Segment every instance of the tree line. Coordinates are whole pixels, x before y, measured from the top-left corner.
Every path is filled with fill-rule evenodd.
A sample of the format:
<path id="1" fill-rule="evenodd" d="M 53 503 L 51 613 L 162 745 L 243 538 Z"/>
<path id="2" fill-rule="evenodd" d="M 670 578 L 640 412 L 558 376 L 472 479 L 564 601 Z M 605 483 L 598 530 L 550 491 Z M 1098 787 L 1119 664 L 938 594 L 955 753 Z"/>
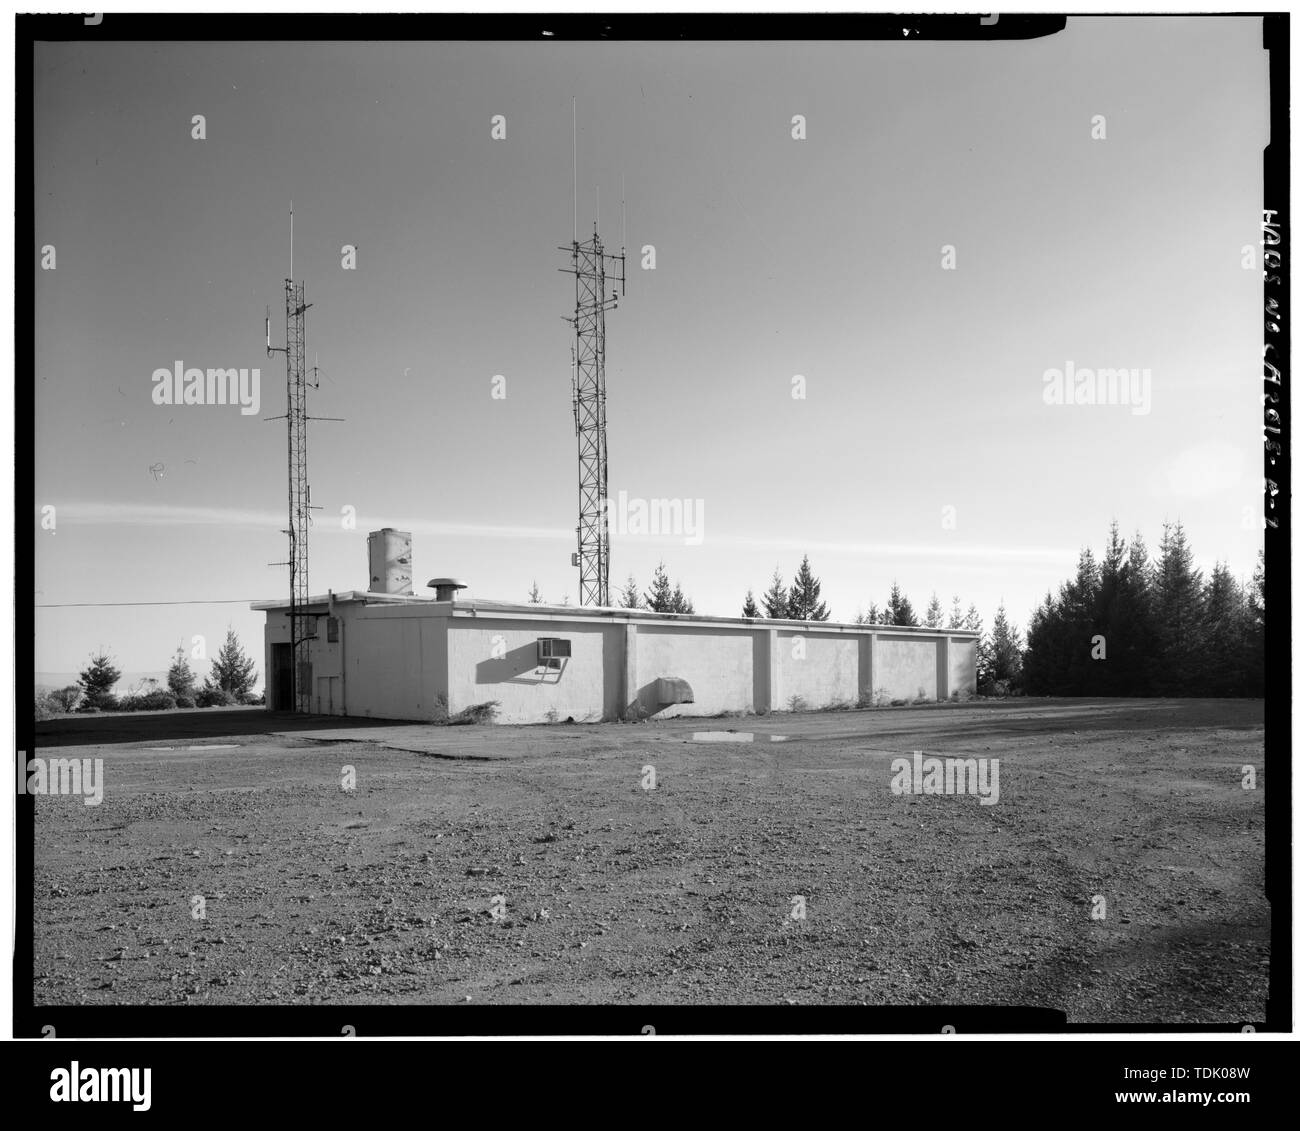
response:
<path id="1" fill-rule="evenodd" d="M 979 693 L 1078 696 L 1263 696 L 1265 599 L 1263 550 L 1248 583 L 1235 578 L 1225 563 L 1217 561 L 1207 578 L 1196 567 L 1182 523 L 1165 524 L 1157 556 L 1153 560 L 1139 531 L 1128 543 L 1112 521 L 1104 555 L 1099 563 L 1089 547 L 1082 550 L 1075 575 L 1037 605 L 1023 636 L 1000 603 L 988 632 L 976 607 L 955 597 L 946 611 L 936 592 L 920 615 L 895 580 L 886 601 L 857 614 L 853 623 L 959 629 L 977 633 L 977 685 Z M 827 622 L 832 614 L 821 596 L 821 585 L 805 553 L 788 586 L 778 566 L 760 598 L 749 588 L 739 614 L 745 618 Z M 629 576 L 620 605 L 664 612 L 694 612 L 694 606 L 660 563 L 649 591 L 643 595 Z"/>
<path id="2" fill-rule="evenodd" d="M 1112 523 L 1104 556 L 1099 563 L 1089 548 L 1082 550 L 1075 576 L 1047 595 L 1032 616 L 1026 636 L 1022 684 L 1028 694 L 1080 696 L 1263 696 L 1265 589 L 1262 549 L 1249 583 L 1238 581 L 1223 562 L 1216 562 L 1207 578 L 1196 567 L 1182 523 L 1164 525 L 1158 557 L 1152 560 L 1140 532 L 1127 544 Z"/>
<path id="3" fill-rule="evenodd" d="M 36 696 L 36 718 L 47 718 L 56 713 L 157 710 L 263 703 L 265 698 L 252 693 L 257 676 L 254 660 L 246 655 L 236 633 L 229 629 L 225 641 L 211 664 L 211 670 L 201 686 L 183 649 L 179 647 L 168 670 L 166 688 L 154 679 L 143 680 L 141 686 L 120 697 L 113 692 L 122 675 L 113 658 L 103 649 L 90 656 L 86 667 L 80 671 L 77 683 Z"/>

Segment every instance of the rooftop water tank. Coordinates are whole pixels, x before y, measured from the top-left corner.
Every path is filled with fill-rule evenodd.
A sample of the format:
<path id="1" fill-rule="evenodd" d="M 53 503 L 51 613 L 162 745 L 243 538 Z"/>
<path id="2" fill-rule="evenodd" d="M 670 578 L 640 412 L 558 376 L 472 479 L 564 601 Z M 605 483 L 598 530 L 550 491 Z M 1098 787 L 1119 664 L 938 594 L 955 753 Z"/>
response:
<path id="1" fill-rule="evenodd" d="M 369 575 L 369 591 L 376 593 L 410 595 L 413 591 L 411 571 L 412 567 L 412 534 L 390 528 L 368 534 Z"/>

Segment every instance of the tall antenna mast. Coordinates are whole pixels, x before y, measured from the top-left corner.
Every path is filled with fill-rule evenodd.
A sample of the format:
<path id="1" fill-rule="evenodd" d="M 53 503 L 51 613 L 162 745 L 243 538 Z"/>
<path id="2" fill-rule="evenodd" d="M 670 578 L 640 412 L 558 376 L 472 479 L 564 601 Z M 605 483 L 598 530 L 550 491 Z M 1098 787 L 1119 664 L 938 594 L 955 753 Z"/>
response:
<path id="1" fill-rule="evenodd" d="M 572 151 L 573 173 L 573 241 L 576 246 L 578 231 L 578 197 L 577 174 L 576 125 L 576 96 L 573 96 L 573 130 Z"/>
<path id="2" fill-rule="evenodd" d="M 307 469 L 307 420 L 332 419 L 307 416 L 307 388 L 318 387 L 318 377 L 309 385 L 305 367 L 305 311 L 312 305 L 305 302 L 305 283 L 293 279 L 293 209 L 290 203 L 290 276 L 284 280 L 286 329 L 286 346 L 270 346 L 269 308 L 266 326 L 266 353 L 283 352 L 286 357 L 286 414 L 268 419 L 287 419 L 288 443 L 289 528 L 289 561 L 272 564 L 289 566 L 289 672 L 267 673 L 268 704 L 273 701 L 278 709 L 310 713 L 312 680 L 309 641 L 316 639 L 315 614 L 309 614 L 309 530 L 311 505 Z M 273 681 L 278 677 L 284 679 L 285 686 Z"/>
<path id="3" fill-rule="evenodd" d="M 571 266 L 563 269 L 575 275 L 575 311 L 569 320 L 576 331 L 572 351 L 572 396 L 578 448 L 578 549 L 570 559 L 580 572 L 580 605 L 609 606 L 610 544 L 609 539 L 605 367 L 605 312 L 617 307 L 619 293 L 625 286 L 625 254 L 607 254 L 598 233 L 599 197 L 597 188 L 596 223 L 589 241 L 578 243 L 577 221 L 576 97 L 574 101 L 574 233 L 571 245 L 558 250 L 570 252 Z M 607 278 L 613 281 L 613 296 L 606 297 Z"/>

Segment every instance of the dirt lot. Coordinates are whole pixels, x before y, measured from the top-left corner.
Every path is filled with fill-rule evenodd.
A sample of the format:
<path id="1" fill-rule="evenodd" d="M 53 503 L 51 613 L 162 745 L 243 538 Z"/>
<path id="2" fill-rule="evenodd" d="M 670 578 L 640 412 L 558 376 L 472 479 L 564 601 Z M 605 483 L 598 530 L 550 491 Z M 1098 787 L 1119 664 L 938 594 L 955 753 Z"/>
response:
<path id="1" fill-rule="evenodd" d="M 248 710 L 54 721 L 37 727 L 41 757 L 103 758 L 106 786 L 98 807 L 72 796 L 36 797 L 34 1001 L 37 1005 L 155 1003 L 581 1003 L 1020 1004 L 1064 1009 L 1072 1022 L 1262 1022 L 1268 974 L 1269 907 L 1263 896 L 1263 707 L 1258 701 L 1020 700 L 1008 703 L 618 725 L 442 728 L 287 718 Z M 999 800 L 990 806 L 971 796 L 895 795 L 890 762 L 912 753 L 999 759 Z M 755 733 L 754 742 L 697 742 L 693 732 L 731 728 Z M 1257 790 L 1242 789 L 1242 765 L 1257 767 Z"/>

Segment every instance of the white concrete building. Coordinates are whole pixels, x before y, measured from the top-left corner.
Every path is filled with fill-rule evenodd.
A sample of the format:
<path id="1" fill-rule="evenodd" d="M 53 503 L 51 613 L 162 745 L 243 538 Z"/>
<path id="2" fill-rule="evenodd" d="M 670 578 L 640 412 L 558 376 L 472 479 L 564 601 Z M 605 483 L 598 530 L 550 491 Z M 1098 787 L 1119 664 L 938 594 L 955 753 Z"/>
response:
<path id="1" fill-rule="evenodd" d="M 455 599 L 456 582 L 442 578 L 435 598 L 399 593 L 349 591 L 312 598 L 308 611 L 315 636 L 300 645 L 301 673 L 316 713 L 400 720 L 434 720 L 481 702 L 498 701 L 498 722 L 590 721 L 789 709 L 795 696 L 805 709 L 917 699 L 940 700 L 975 690 L 977 636 L 971 631 L 664 614 L 620 608 L 586 608 Z M 265 639 L 268 709 L 291 710 L 288 600 L 253 604 L 267 615 Z"/>

